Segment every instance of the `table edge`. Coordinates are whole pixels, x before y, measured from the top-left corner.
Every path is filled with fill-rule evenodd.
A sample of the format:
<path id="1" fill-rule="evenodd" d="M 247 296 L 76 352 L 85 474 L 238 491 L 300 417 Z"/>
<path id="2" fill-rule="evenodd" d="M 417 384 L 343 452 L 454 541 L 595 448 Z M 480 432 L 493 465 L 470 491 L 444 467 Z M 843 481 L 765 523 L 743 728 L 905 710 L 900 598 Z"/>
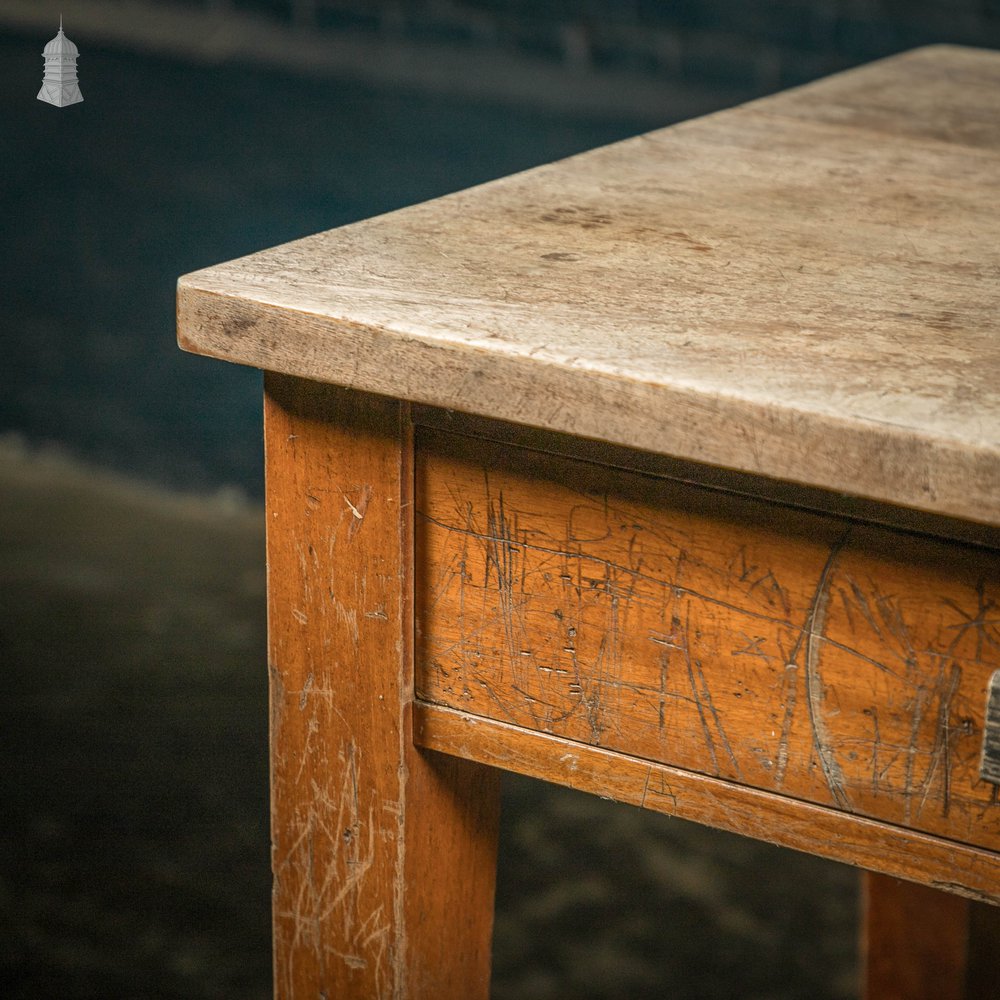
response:
<path id="1" fill-rule="evenodd" d="M 589 406 L 571 413 L 555 403 L 577 392 L 580 370 L 538 363 L 536 359 L 464 348 L 460 353 L 445 343 L 201 289 L 186 275 L 178 284 L 178 342 L 182 350 L 294 376 L 599 441 L 994 526 L 1000 526 L 1000 451 L 944 438 L 929 438 L 905 427 L 800 410 L 666 384 L 637 382 L 602 372 L 589 373 Z M 348 332 L 336 365 L 315 350 L 315 337 Z M 531 396 L 533 388 L 555 402 L 548 414 L 520 408 L 520 399 Z M 738 429 L 720 438 L 708 431 L 722 422 Z M 388 371 L 383 360 L 390 349 L 395 364 Z"/>

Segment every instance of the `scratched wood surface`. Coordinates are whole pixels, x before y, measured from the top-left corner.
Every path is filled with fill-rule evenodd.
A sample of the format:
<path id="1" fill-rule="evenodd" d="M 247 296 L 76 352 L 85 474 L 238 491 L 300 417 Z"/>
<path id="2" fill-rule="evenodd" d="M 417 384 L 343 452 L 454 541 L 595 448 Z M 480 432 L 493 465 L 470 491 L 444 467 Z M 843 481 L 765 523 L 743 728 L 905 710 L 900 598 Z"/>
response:
<path id="1" fill-rule="evenodd" d="M 417 691 L 428 702 L 937 835 L 992 849 L 1000 848 L 1000 810 L 996 787 L 978 780 L 986 679 L 1000 664 L 1000 553 L 937 540 L 432 429 L 418 428 L 416 469 Z"/>
<path id="2" fill-rule="evenodd" d="M 413 694 L 411 585 L 410 440 L 397 402 L 271 375 L 265 382 L 269 664 L 271 683 L 271 784 L 275 995 L 280 998 L 392 997 L 401 1000 L 463 1000 L 488 996 L 498 810 L 496 773 L 463 761 L 420 753 L 413 747 L 410 712 Z"/>
<path id="3" fill-rule="evenodd" d="M 1000 523 L 1000 174 L 999 53 L 940 46 L 885 60 L 817 84 L 626 141 L 450 196 L 182 277 L 178 292 L 179 341 L 189 350 L 274 370 L 992 524 Z"/>
<path id="4" fill-rule="evenodd" d="M 418 700 L 415 706 L 415 738 L 419 746 L 559 784 L 624 803 L 919 883 L 988 903 L 1000 904 L 1000 855 L 992 851 L 752 787 L 438 705 Z M 1000 929 L 992 928 L 986 938 L 995 943 Z"/>

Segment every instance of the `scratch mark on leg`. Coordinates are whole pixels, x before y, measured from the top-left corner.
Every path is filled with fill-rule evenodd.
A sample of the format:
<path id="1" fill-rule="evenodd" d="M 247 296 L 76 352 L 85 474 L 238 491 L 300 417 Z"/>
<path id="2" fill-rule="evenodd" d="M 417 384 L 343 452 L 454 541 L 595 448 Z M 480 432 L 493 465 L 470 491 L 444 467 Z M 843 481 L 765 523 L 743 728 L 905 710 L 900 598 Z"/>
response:
<path id="1" fill-rule="evenodd" d="M 308 702 L 309 693 L 314 683 L 314 675 L 311 671 L 305 680 L 299 699 L 299 710 L 303 712 Z"/>
<path id="2" fill-rule="evenodd" d="M 373 493 L 372 488 L 368 483 L 360 487 L 360 494 L 357 504 L 352 503 L 345 492 L 343 496 L 353 515 L 348 528 L 348 542 L 352 541 L 363 523 L 364 518 Z"/>

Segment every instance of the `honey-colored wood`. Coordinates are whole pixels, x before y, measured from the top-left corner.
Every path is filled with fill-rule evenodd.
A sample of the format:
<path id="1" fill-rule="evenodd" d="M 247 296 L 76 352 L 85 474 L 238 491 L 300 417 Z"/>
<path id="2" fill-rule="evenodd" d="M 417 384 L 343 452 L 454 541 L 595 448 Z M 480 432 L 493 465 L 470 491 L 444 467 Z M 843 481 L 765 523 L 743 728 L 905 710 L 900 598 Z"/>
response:
<path id="1" fill-rule="evenodd" d="M 1000 524 L 1000 240 L 1000 129 L 996 109 L 1000 54 L 940 46 L 895 57 L 798 90 L 664 129 L 460 193 L 182 277 L 178 292 L 179 339 L 186 349 L 275 370 L 993 525 Z"/>
<path id="2" fill-rule="evenodd" d="M 771 501 L 783 507 L 798 508 L 930 536 L 967 543 L 1000 551 L 1000 527 L 938 515 L 854 496 L 739 472 L 725 468 L 701 464 L 610 443 L 482 417 L 473 414 L 415 404 L 411 408 L 411 416 L 415 424 L 495 442 L 500 445 L 520 447 L 609 466 L 752 498 Z"/>
<path id="3" fill-rule="evenodd" d="M 275 989 L 277 998 L 395 998 L 407 1000 L 486 998 L 488 991 L 498 808 L 497 775 L 488 768 L 415 750 L 412 743 L 412 628 L 411 447 L 409 427 L 399 402 L 274 375 L 265 380 L 269 638 L 271 704 Z"/>
<path id="4" fill-rule="evenodd" d="M 924 884 L 985 902 L 1000 903 L 1000 856 L 995 852 L 971 847 L 895 826 L 700 774 L 432 704 L 418 701 L 415 710 L 415 740 L 423 747 L 577 789 L 620 802 Z M 908 919 L 919 920 L 919 914 L 910 913 Z"/>
<path id="5" fill-rule="evenodd" d="M 996 787 L 978 779 L 987 679 L 1000 665 L 1000 553 L 885 529 L 539 452 L 419 427 L 417 439 L 417 691 L 425 701 L 990 849 L 1000 849 L 1000 810 Z"/>
<path id="6" fill-rule="evenodd" d="M 996 788 L 977 780 L 986 679 L 1000 658 L 1000 281 L 1000 54 L 938 45 L 448 197 L 188 275 L 178 283 L 178 339 L 183 348 L 269 370 L 266 405 L 276 993 L 280 997 L 484 997 L 487 991 L 497 803 L 496 765 L 933 886 L 927 892 L 872 879 L 867 931 L 870 983 L 895 983 L 904 999 L 996 996 L 1000 909 L 944 899 L 937 888 L 1000 904 L 1000 809 Z M 431 406 L 422 414 L 415 457 L 406 400 Z"/>

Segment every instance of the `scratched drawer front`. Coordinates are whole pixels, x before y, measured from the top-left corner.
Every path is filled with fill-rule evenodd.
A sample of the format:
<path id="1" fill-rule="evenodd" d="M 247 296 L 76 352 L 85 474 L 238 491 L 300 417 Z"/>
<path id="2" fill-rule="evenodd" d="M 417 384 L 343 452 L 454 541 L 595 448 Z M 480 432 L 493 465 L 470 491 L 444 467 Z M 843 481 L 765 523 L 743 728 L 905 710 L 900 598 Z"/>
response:
<path id="1" fill-rule="evenodd" d="M 418 427 L 416 464 L 417 692 L 423 700 L 995 849 L 1000 848 L 1000 811 L 994 786 L 978 779 L 986 682 L 1000 663 L 1000 593 L 997 554 L 804 512 L 620 470 Z"/>

